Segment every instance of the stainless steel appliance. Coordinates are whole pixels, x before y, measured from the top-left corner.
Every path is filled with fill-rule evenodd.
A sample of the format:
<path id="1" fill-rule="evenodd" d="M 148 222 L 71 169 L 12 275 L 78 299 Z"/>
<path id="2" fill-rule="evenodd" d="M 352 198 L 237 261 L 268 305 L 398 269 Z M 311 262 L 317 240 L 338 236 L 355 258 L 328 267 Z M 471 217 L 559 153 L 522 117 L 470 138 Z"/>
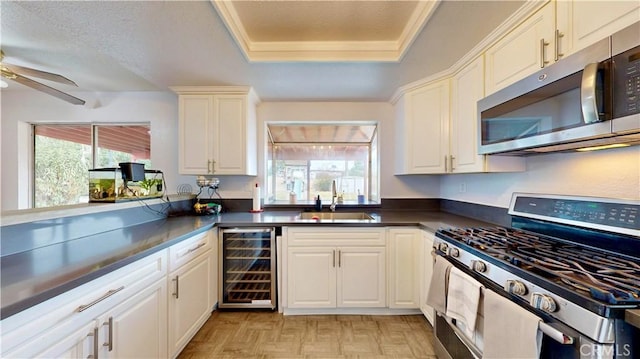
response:
<path id="1" fill-rule="evenodd" d="M 485 288 L 500 294 L 543 319 L 538 329 L 544 333 L 540 358 L 640 358 L 640 330 L 625 320 L 625 312 L 640 309 L 640 201 L 514 193 L 508 213 L 512 216 L 512 227 L 464 228 L 441 229 L 437 231 L 434 246 L 435 252 L 482 284 Z M 481 355 L 483 348 L 464 337 L 455 324 L 437 315 L 434 328 L 438 358 L 470 358 Z M 483 312 L 485 318 L 493 313 Z"/>
<path id="2" fill-rule="evenodd" d="M 276 281 L 275 233 L 275 228 L 226 228 L 220 230 L 219 251 L 220 257 L 219 308 L 267 308 L 276 309 L 275 290 Z"/>
<path id="3" fill-rule="evenodd" d="M 572 150 L 579 148 L 616 144 L 640 145 L 640 35 L 640 26 L 639 22 L 572 55 L 550 66 L 546 67 L 522 80 L 483 99 L 478 102 L 479 122 L 479 154 L 501 154 L 521 155 Z"/>

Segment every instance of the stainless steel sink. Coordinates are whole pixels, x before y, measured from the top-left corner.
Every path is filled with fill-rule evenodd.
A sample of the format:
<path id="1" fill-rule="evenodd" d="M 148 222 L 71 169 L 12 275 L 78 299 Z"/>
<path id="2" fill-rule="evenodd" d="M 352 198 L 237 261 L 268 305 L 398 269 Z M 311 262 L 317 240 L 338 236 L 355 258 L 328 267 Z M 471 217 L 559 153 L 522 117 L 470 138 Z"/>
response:
<path id="1" fill-rule="evenodd" d="M 301 212 L 299 216 L 300 219 L 331 220 L 370 220 L 374 219 L 372 216 L 364 212 Z"/>

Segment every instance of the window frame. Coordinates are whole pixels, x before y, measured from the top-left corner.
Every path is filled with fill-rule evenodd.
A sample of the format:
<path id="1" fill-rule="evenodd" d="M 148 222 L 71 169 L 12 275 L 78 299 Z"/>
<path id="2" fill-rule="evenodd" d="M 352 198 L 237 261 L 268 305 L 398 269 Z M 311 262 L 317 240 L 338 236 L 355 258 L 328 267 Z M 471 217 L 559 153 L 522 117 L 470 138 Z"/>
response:
<path id="1" fill-rule="evenodd" d="M 36 163 L 36 126 L 86 126 L 90 127 L 91 147 L 91 170 L 96 168 L 97 157 L 98 133 L 97 129 L 100 127 L 133 126 L 146 126 L 149 130 L 149 147 L 151 147 L 151 121 L 143 121 L 141 122 L 110 122 L 106 123 L 100 122 L 49 122 L 27 123 L 30 127 L 30 134 L 31 138 L 30 145 L 29 171 L 30 173 L 28 177 L 30 182 L 29 187 L 29 192 L 28 197 L 30 202 L 28 208 L 33 209 L 52 208 L 61 207 L 66 205 L 43 207 L 36 207 L 36 173 L 35 169 Z M 149 161 L 151 161 L 151 149 L 149 152 Z"/>

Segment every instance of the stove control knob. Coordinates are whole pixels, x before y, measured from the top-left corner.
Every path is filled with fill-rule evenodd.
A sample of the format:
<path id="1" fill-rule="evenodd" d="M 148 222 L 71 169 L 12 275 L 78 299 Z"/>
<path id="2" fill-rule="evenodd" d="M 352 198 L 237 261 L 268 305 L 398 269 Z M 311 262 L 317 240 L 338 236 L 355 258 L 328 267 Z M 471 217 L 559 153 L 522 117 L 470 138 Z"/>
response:
<path id="1" fill-rule="evenodd" d="M 487 268 L 485 263 L 481 261 L 477 260 L 473 260 L 472 262 L 471 260 L 471 269 L 477 272 L 482 273 L 486 272 Z"/>
<path id="2" fill-rule="evenodd" d="M 442 252 L 447 253 L 448 246 L 447 243 L 439 243 L 437 249 Z"/>
<path id="3" fill-rule="evenodd" d="M 530 303 L 534 308 L 542 310 L 548 313 L 552 313 L 557 310 L 557 306 L 555 300 L 550 296 L 545 294 L 537 293 L 533 293 L 531 299 Z"/>
<path id="4" fill-rule="evenodd" d="M 511 294 L 523 296 L 527 294 L 527 288 L 523 282 L 516 280 L 507 280 L 505 284 L 504 289 Z"/>
<path id="5" fill-rule="evenodd" d="M 460 254 L 458 249 L 456 248 L 450 248 L 448 254 L 451 256 L 456 258 L 459 257 Z"/>

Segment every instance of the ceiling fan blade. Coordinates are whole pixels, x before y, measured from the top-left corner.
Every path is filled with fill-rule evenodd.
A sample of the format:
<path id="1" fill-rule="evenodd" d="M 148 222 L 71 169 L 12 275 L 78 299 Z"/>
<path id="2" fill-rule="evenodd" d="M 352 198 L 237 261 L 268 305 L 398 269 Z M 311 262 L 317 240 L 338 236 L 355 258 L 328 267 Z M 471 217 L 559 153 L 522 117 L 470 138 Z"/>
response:
<path id="1" fill-rule="evenodd" d="M 18 74 L 14 74 L 13 76 L 7 78 L 13 81 L 17 82 L 26 86 L 34 89 L 48 94 L 63 100 L 70 103 L 77 105 L 84 105 L 85 101 L 53 88 L 38 82 L 25 77 Z"/>
<path id="2" fill-rule="evenodd" d="M 75 86 L 77 87 L 77 84 L 73 81 L 61 75 L 53 73 L 43 71 L 21 66 L 10 64 L 3 63 L 3 66 L 15 73 L 27 76 L 30 76 L 39 78 L 64 84 Z"/>

